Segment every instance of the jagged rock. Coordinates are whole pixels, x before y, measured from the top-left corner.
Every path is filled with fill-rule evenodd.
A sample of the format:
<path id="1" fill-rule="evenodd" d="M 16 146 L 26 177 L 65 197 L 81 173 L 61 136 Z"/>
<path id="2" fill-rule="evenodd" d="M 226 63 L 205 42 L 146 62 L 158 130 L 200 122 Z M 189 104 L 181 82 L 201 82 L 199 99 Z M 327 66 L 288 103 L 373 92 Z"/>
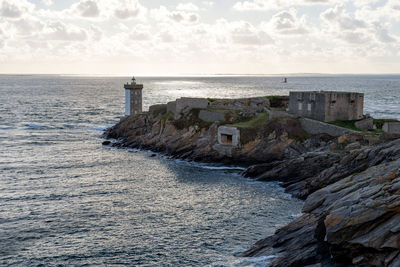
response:
<path id="1" fill-rule="evenodd" d="M 345 149 L 346 152 L 350 152 L 356 149 L 357 149 L 361 148 L 361 144 L 359 142 L 355 142 L 353 143 L 352 143 L 346 146 Z"/>
<path id="2" fill-rule="evenodd" d="M 308 197 L 303 208 L 304 214 L 293 222 L 277 231 L 274 235 L 258 242 L 249 250 L 245 252 L 240 256 L 266 256 L 273 255 L 277 256 L 272 260 L 271 266 L 302 266 L 314 264 L 321 264 L 321 266 L 379 266 L 398 267 L 400 262 L 400 159 L 387 163 L 382 163 L 357 174 L 346 177 L 335 183 L 315 192 Z"/>

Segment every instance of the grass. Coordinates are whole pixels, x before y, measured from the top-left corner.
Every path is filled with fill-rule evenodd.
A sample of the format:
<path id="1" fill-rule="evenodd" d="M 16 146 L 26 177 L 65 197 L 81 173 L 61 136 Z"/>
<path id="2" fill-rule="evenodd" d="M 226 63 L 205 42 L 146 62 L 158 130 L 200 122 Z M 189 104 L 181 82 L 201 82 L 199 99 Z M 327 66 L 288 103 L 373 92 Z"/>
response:
<path id="1" fill-rule="evenodd" d="M 385 122 L 395 122 L 399 120 L 393 119 L 375 119 L 373 120 L 375 125 L 376 125 L 377 129 L 382 129 L 383 126 Z"/>
<path id="2" fill-rule="evenodd" d="M 350 120 L 348 121 L 339 121 L 327 122 L 330 124 L 338 126 L 344 128 L 356 131 L 364 132 L 368 130 L 363 130 L 356 127 L 355 124 L 358 120 Z"/>
<path id="3" fill-rule="evenodd" d="M 266 113 L 259 113 L 253 117 L 246 119 L 248 120 L 240 121 L 230 125 L 231 126 L 243 128 L 257 128 L 264 125 L 268 122 L 268 114 Z"/>

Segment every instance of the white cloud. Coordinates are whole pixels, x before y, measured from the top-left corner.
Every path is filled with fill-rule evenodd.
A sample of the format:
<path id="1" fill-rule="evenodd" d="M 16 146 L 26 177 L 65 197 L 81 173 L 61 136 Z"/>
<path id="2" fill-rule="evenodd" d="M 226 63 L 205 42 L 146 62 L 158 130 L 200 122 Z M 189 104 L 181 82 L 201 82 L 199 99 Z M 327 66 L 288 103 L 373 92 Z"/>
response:
<path id="1" fill-rule="evenodd" d="M 321 14 L 321 18 L 329 23 L 333 24 L 337 26 L 342 30 L 354 30 L 360 28 L 364 28 L 367 26 L 365 22 L 361 20 L 354 18 L 352 18 L 343 5 L 339 5 L 332 8 L 331 8 L 327 10 Z"/>
<path id="2" fill-rule="evenodd" d="M 32 11 L 35 7 L 33 4 L 25 0 L 0 0 L 0 17 L 9 18 L 19 18 L 23 16 L 25 14 Z"/>
<path id="3" fill-rule="evenodd" d="M 313 5 L 323 5 L 330 4 L 338 2 L 344 2 L 339 0 L 247 0 L 245 1 L 240 1 L 235 4 L 233 8 L 239 11 L 248 11 L 255 10 L 253 11 L 271 10 L 284 8 L 296 6 Z"/>
<path id="4" fill-rule="evenodd" d="M 145 11 L 145 8 L 140 4 L 138 0 L 117 0 L 116 2 L 117 6 L 114 10 L 114 15 L 118 18 L 123 20 L 138 17 L 140 13 Z"/>
<path id="5" fill-rule="evenodd" d="M 177 5 L 176 10 L 183 11 L 190 11 L 194 12 L 199 11 L 199 7 L 192 3 L 181 3 Z"/>
<path id="6" fill-rule="evenodd" d="M 87 33 L 85 30 L 78 27 L 70 24 L 66 24 L 62 22 L 54 21 L 56 22 L 51 22 L 46 25 L 41 35 L 44 39 L 48 40 L 63 41 L 83 41 L 87 39 Z"/>
<path id="7" fill-rule="evenodd" d="M 300 35 L 309 33 L 308 27 L 306 25 L 306 17 L 304 16 L 298 18 L 297 11 L 292 8 L 292 9 L 281 11 L 274 15 L 273 16 L 268 24 L 272 31 L 280 34 L 287 35 Z"/>
<path id="8" fill-rule="evenodd" d="M 265 45 L 274 43 L 273 39 L 264 31 L 258 29 L 248 22 L 241 21 L 239 22 L 231 23 L 231 36 L 233 43 L 245 45 Z"/>
<path id="9" fill-rule="evenodd" d="M 372 69 L 377 57 L 384 65 L 389 59 L 393 67 L 395 61 L 400 62 L 400 35 L 398 31 L 398 1 L 356 0 L 238 0 L 246 10 L 277 10 L 273 12 L 266 12 L 261 16 L 255 16 L 251 13 L 230 13 L 228 18 L 225 12 L 216 13 L 217 8 L 200 19 L 199 13 L 203 14 L 217 1 L 183 1 L 174 8 L 160 6 L 150 9 L 146 8 L 147 1 L 129 0 L 75 0 L 68 8 L 61 10 L 53 6 L 39 8 L 25 0 L 0 0 L 0 61 L 8 64 L 0 64 L 0 71 L 10 71 L 10 64 L 17 66 L 16 72 L 26 70 L 25 65 L 17 62 L 31 62 L 34 71 L 41 62 L 45 66 L 54 66 L 46 70 L 64 72 L 78 72 L 84 68 L 96 73 L 98 66 L 104 67 L 106 72 L 123 72 L 136 66 L 139 72 L 203 72 L 229 72 L 233 73 L 311 71 L 344 72 L 351 71 L 351 66 L 367 65 L 370 60 Z M 73 62 L 74 67 L 59 69 Z M 320 5 L 315 10 L 312 5 Z M 300 6 L 309 6 L 305 8 L 296 8 Z M 319 11 L 325 6 L 324 12 Z"/>
<path id="10" fill-rule="evenodd" d="M 188 24 L 193 24 L 199 22 L 200 18 L 200 17 L 197 13 L 177 10 L 173 11 L 168 10 L 165 6 L 161 6 L 157 9 L 155 9 L 151 10 L 151 17 L 155 19 L 157 21 L 172 21 L 177 23 Z"/>
<path id="11" fill-rule="evenodd" d="M 96 1 L 90 0 L 82 0 L 72 6 L 72 9 L 77 11 L 80 16 L 85 17 L 97 17 L 100 15 L 100 11 Z"/>

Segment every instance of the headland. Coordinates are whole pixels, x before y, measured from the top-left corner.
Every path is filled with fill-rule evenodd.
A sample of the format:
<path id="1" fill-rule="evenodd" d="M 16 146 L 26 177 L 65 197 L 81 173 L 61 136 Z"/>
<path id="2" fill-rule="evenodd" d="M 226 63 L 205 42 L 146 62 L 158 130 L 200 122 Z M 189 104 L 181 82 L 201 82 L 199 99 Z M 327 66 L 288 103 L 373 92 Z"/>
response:
<path id="1" fill-rule="evenodd" d="M 133 115 L 125 116 L 119 123 L 105 131 L 105 137 L 116 141 L 105 141 L 104 145 L 144 149 L 161 152 L 176 158 L 204 162 L 215 162 L 248 167 L 242 175 L 261 181 L 280 181 L 287 192 L 298 198 L 305 200 L 303 214 L 290 224 L 278 230 L 274 235 L 259 241 L 251 248 L 239 256 L 245 257 L 274 255 L 269 266 L 400 266 L 400 136 L 397 132 L 398 121 L 374 119 L 360 113 L 359 94 L 338 95 L 334 92 L 309 94 L 235 99 L 216 99 L 184 98 L 165 104 L 151 106 L 148 112 L 134 111 Z M 343 112 L 343 105 L 353 105 L 354 109 Z M 339 105 L 338 112 L 334 111 L 335 105 Z M 314 112 L 314 108 L 318 108 L 321 112 Z M 313 112 L 320 118 L 313 117 Z"/>

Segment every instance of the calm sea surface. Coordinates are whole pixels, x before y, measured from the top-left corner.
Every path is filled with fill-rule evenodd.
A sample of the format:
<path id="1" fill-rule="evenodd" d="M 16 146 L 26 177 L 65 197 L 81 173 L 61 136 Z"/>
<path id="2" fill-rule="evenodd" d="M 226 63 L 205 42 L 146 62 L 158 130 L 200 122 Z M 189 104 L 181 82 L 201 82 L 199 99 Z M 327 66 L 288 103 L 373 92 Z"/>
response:
<path id="1" fill-rule="evenodd" d="M 150 153 L 101 147 L 101 131 L 117 122 L 124 112 L 124 93 L 122 87 L 130 78 L 47 76 L 0 76 L 0 265 L 5 266 L 80 266 L 84 265 L 145 266 L 161 265 L 182 266 L 265 266 L 267 258 L 239 259 L 233 256 L 288 222 L 300 213 L 302 203 L 284 194 L 277 184 L 255 182 L 240 177 L 237 169 L 176 161 L 159 156 L 150 158 Z M 183 96 L 206 97 L 238 97 L 285 94 L 292 90 L 340 90 L 364 92 L 366 101 L 365 111 L 376 117 L 400 118 L 400 76 L 330 76 L 326 77 L 289 77 L 289 84 L 281 84 L 282 77 L 249 77 L 139 78 L 138 81 L 145 84 L 144 97 L 145 110 L 150 105 L 164 102 Z"/>

